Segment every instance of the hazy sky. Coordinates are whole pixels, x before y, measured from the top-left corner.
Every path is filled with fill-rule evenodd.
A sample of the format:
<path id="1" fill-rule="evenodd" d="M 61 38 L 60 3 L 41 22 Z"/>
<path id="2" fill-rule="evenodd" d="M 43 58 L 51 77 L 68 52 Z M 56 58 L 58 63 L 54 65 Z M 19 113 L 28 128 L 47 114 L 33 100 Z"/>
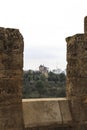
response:
<path id="1" fill-rule="evenodd" d="M 23 35 L 24 39 L 24 69 L 38 69 L 39 64 L 43 64 L 51 69 L 56 68 L 60 68 L 64 70 L 66 67 L 66 45 L 65 38 L 69 36 L 73 35 L 77 33 L 83 33 L 84 29 L 84 25 L 83 24 L 84 18 L 87 14 L 87 0 L 0 0 L 0 26 L 3 27 L 18 28 Z"/>

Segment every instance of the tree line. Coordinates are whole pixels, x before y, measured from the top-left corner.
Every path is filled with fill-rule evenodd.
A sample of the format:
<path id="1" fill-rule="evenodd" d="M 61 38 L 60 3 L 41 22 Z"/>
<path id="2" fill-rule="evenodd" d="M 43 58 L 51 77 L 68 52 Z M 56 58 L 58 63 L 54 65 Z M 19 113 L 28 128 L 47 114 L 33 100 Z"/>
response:
<path id="1" fill-rule="evenodd" d="M 64 72 L 58 73 L 57 74 L 53 72 L 52 71 L 48 72 L 48 77 L 47 77 L 39 71 L 34 71 L 30 70 L 28 71 L 24 71 L 23 74 L 23 98 L 49 98 L 60 97 L 64 97 L 66 96 L 65 92 L 66 80 L 66 76 Z"/>

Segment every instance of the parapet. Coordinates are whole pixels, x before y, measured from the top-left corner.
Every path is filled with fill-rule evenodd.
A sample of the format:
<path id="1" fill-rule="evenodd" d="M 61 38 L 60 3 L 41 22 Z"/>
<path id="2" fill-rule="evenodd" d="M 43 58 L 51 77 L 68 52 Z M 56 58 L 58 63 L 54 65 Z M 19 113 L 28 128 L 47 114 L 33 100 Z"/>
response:
<path id="1" fill-rule="evenodd" d="M 31 128 L 34 130 L 41 128 L 43 128 L 40 130 L 45 130 L 45 128 L 48 129 L 46 128 L 52 127 L 53 129 L 50 130 L 54 130 L 54 128 L 58 128 L 62 127 L 63 128 L 68 128 L 72 126 L 72 120 L 71 113 L 69 105 L 69 101 L 65 98 L 57 98 L 51 99 L 53 98 L 48 98 L 46 99 L 24 99 L 22 100 L 23 110 L 24 123 L 25 125 L 25 130 L 27 130 Z"/>
<path id="2" fill-rule="evenodd" d="M 67 81 L 66 90 L 66 94 L 68 99 L 71 100 L 71 106 L 72 114 L 74 129 L 77 130 L 86 130 L 87 128 L 87 101 L 86 103 L 87 97 L 87 15 L 84 19 L 84 33 L 82 34 L 77 34 L 73 36 L 66 38 L 67 46 L 67 78 L 66 76 Z"/>
<path id="3" fill-rule="evenodd" d="M 86 33 L 87 35 L 87 15 L 84 19 L 84 33 Z"/>
<path id="4" fill-rule="evenodd" d="M 21 34 L 18 29 L 6 28 L 0 28 L 0 130 L 23 130 L 23 124 L 22 101 L 22 92 L 23 68 L 23 38 Z"/>

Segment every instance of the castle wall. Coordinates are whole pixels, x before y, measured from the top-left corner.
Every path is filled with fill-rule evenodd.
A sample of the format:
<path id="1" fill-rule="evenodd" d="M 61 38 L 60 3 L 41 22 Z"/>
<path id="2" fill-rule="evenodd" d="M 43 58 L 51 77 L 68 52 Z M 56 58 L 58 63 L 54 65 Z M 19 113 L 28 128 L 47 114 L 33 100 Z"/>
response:
<path id="1" fill-rule="evenodd" d="M 24 99 L 22 100 L 23 108 L 23 112 L 24 122 L 25 130 L 38 130 L 36 129 L 41 130 L 72 130 L 72 117 L 70 109 L 68 100 L 65 98 L 45 98 L 43 99 Z"/>
<path id="2" fill-rule="evenodd" d="M 86 130 L 87 128 L 87 123 L 86 125 L 87 119 L 87 101 L 86 103 L 87 97 L 87 34 L 85 33 L 83 34 L 77 34 L 71 37 L 66 38 L 67 44 L 67 75 L 67 82 L 66 91 L 67 97 L 71 102 L 71 108 L 73 119 L 74 130 Z M 86 32 L 86 29 L 85 30 Z"/>
<path id="3" fill-rule="evenodd" d="M 66 38 L 67 46 L 67 84 L 66 89 L 67 99 L 47 99 L 31 100 L 27 100 L 23 101 L 23 105 L 21 100 L 22 94 L 22 81 L 23 69 L 22 71 L 23 65 L 23 38 L 19 31 L 20 30 L 14 29 L 4 28 L 0 28 L 0 130 L 38 130 L 58 130 L 56 129 L 65 130 L 71 130 L 69 129 L 78 130 L 87 130 L 87 17 L 85 17 L 84 26 L 84 34 L 77 34 L 71 37 Z M 22 109 L 22 104 L 23 106 L 23 112 Z"/>
<path id="4" fill-rule="evenodd" d="M 11 29 L 7 28 L 8 29 L 2 28 L 0 28 L 0 130 L 23 130 L 23 124 L 22 107 L 22 102 L 21 98 L 22 94 L 22 77 L 23 59 L 23 38 L 19 31 L 20 30 L 15 29 Z"/>

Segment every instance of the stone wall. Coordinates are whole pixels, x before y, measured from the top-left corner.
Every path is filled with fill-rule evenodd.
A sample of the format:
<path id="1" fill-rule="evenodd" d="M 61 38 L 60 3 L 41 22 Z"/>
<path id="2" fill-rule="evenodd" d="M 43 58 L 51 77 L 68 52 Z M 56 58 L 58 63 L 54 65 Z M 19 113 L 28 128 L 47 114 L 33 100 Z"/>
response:
<path id="1" fill-rule="evenodd" d="M 66 38 L 67 44 L 67 75 L 67 85 L 66 89 L 67 97 L 71 102 L 71 107 L 73 119 L 73 125 L 75 126 L 75 130 L 86 130 L 87 128 L 87 101 L 86 103 L 87 97 L 87 36 L 86 31 L 87 26 L 85 25 L 85 33 L 83 34 L 77 34 L 71 37 Z M 87 20 L 87 18 L 85 18 L 85 23 L 86 23 Z"/>
<path id="2" fill-rule="evenodd" d="M 22 71 L 23 65 L 23 38 L 19 31 L 20 30 L 14 29 L 4 28 L 0 28 L 0 130 L 53 130 L 83 130 L 87 130 L 87 17 L 85 17 L 84 26 L 84 34 L 77 34 L 73 36 L 66 38 L 67 46 L 67 84 L 66 89 L 67 99 L 51 99 L 27 100 L 23 101 L 23 105 L 21 100 L 22 94 L 22 81 L 23 69 Z M 23 106 L 23 111 L 22 108 L 22 104 Z"/>
<path id="3" fill-rule="evenodd" d="M 65 98 L 45 98 L 43 99 L 24 99 L 22 100 L 23 108 L 23 112 L 24 122 L 25 130 L 72 130 L 72 117 L 69 105 L 70 105 L 68 100 Z"/>
<path id="4" fill-rule="evenodd" d="M 4 28 L 0 28 L 0 130 L 23 130 L 23 124 L 22 107 L 22 102 L 21 98 L 22 94 L 22 79 L 23 57 L 23 38 L 19 31 L 20 30 L 14 29 Z"/>
<path id="5" fill-rule="evenodd" d="M 59 126 L 61 127 L 55 126 L 53 127 L 41 127 L 31 128 L 27 128 L 24 130 L 72 130 L 72 127 L 66 126 L 61 126 L 63 127 Z"/>

